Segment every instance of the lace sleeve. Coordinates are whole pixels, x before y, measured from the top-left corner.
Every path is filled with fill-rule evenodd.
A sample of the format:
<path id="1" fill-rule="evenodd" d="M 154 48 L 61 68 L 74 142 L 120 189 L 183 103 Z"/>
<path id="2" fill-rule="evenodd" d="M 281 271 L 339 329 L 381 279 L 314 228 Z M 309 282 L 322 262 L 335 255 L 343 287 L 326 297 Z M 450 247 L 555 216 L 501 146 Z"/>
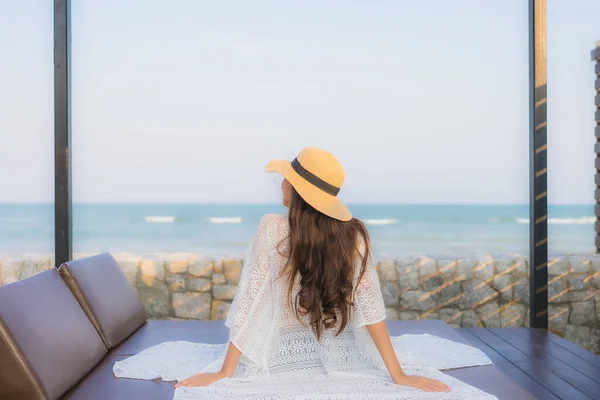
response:
<path id="1" fill-rule="evenodd" d="M 354 299 L 354 326 L 358 328 L 379 322 L 386 318 L 385 307 L 376 268 L 371 256 L 369 255 L 368 261 L 366 266 L 366 270 L 356 288 Z M 365 248 L 364 243 L 359 242 L 359 254 L 364 254 Z M 357 274 L 360 269 L 362 260 L 362 255 L 357 262 Z"/>
<path id="2" fill-rule="evenodd" d="M 274 321 L 274 314 L 273 283 L 270 265 L 269 215 L 261 219 L 256 233 L 252 240 L 245 259 L 241 273 L 240 282 L 225 324 L 230 328 L 230 342 L 242 352 L 242 362 L 251 362 L 261 367 L 266 368 Z"/>

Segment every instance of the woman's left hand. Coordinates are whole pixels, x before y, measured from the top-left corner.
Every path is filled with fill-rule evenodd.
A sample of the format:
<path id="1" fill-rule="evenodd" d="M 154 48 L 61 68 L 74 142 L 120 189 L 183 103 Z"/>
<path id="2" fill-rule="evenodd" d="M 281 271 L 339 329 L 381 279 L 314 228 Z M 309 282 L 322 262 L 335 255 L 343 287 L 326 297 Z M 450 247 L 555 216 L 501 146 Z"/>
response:
<path id="1" fill-rule="evenodd" d="M 206 386 L 211 384 L 218 380 L 228 377 L 225 373 L 221 372 L 217 372 L 215 373 L 203 373 L 197 374 L 180 382 L 175 385 L 175 388 L 184 387 L 189 387 Z"/>

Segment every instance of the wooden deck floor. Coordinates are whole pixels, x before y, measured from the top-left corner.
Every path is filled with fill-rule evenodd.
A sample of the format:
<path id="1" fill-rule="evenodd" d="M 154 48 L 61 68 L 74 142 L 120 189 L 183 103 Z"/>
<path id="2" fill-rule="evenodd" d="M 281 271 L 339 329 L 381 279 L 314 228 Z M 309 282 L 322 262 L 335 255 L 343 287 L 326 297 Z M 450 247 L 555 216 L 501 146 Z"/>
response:
<path id="1" fill-rule="evenodd" d="M 500 400 L 551 400 L 556 399 L 575 400 L 600 399 L 600 357 L 550 333 L 524 328 L 507 329 L 461 328 L 454 329 L 441 320 L 421 320 L 417 321 L 387 321 L 391 336 L 427 333 L 479 348 L 490 357 L 494 365 L 477 366 L 447 370 L 443 372 L 495 396 Z M 152 346 L 168 341 L 182 340 L 201 343 L 226 343 L 229 333 L 222 321 L 187 321 L 149 321 L 123 343 L 111 351 L 99 365 L 63 398 L 71 400 L 172 399 L 174 391 L 173 383 L 158 381 L 145 381 L 115 378 L 112 372 L 113 364 Z"/>
<path id="2" fill-rule="evenodd" d="M 474 328 L 459 328 L 455 329 L 474 346 L 478 348 L 488 355 L 498 369 L 506 374 L 515 382 L 534 396 L 540 399 L 565 399 L 569 400 L 588 399 L 600 400 L 600 357 L 547 331 L 527 328 L 508 328 L 496 329 Z"/>

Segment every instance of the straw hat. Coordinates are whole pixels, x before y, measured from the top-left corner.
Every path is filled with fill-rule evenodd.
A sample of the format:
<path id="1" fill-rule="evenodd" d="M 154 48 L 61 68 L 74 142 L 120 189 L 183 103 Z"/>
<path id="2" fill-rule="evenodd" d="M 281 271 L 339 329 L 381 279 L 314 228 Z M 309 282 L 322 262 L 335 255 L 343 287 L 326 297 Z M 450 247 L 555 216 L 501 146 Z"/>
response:
<path id="1" fill-rule="evenodd" d="M 329 152 L 308 146 L 292 161 L 275 160 L 269 162 L 265 168 L 265 172 L 274 172 L 283 176 L 306 202 L 319 211 L 328 216 L 341 221 L 348 221 L 352 219 L 352 215 L 345 204 L 337 196 L 345 177 L 345 172 L 337 159 Z"/>

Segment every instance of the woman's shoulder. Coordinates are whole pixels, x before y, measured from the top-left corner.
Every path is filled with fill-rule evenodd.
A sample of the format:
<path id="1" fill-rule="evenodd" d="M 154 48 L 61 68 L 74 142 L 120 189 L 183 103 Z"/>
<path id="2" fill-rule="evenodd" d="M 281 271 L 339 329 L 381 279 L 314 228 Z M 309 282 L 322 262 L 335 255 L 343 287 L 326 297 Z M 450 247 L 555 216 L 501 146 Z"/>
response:
<path id="1" fill-rule="evenodd" d="M 275 225 L 280 224 L 283 222 L 287 222 L 287 217 L 284 215 L 272 213 L 268 213 L 262 216 L 260 221 L 259 226 L 271 226 Z"/>
<path id="2" fill-rule="evenodd" d="M 288 226 L 288 221 L 287 216 L 273 213 L 269 213 L 264 215 L 261 219 L 259 223 L 259 232 L 267 233 L 268 232 L 270 233 L 269 237 L 275 237 L 277 238 L 287 234 Z"/>
<path id="3" fill-rule="evenodd" d="M 258 224 L 259 228 L 267 229 L 273 227 L 275 227 L 282 224 L 283 223 L 287 223 L 287 218 L 285 215 L 268 213 L 262 216 L 259 223 Z"/>

